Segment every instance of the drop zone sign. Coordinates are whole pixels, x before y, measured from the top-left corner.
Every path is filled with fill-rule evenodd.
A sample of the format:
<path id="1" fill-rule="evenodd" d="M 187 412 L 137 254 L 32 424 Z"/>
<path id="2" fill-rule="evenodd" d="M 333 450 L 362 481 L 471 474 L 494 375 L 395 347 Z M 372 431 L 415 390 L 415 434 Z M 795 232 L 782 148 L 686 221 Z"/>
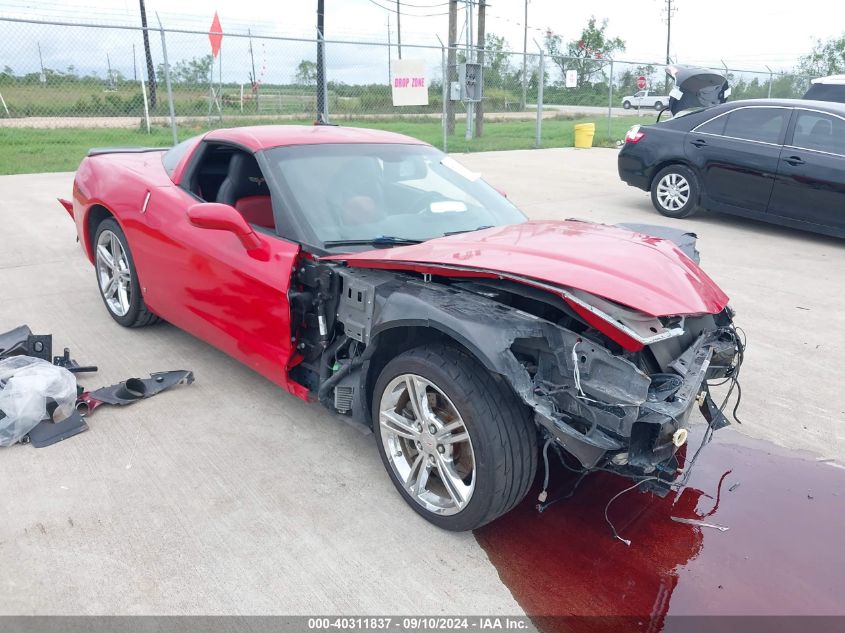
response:
<path id="1" fill-rule="evenodd" d="M 391 67 L 391 76 L 392 98 L 394 106 L 411 106 L 428 105 L 428 80 L 426 76 L 426 68 L 424 60 L 405 60 L 392 60 Z"/>

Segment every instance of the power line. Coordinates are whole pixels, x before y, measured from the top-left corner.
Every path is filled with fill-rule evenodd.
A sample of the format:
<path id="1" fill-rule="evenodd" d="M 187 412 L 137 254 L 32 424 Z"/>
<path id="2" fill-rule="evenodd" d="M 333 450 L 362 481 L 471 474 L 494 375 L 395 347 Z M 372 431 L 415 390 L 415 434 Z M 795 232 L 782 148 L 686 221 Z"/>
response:
<path id="1" fill-rule="evenodd" d="M 438 17 L 448 15 L 448 12 L 443 12 L 427 14 L 423 14 L 407 13 L 406 11 L 406 15 L 412 17 Z M 372 4 L 386 11 L 393 13 L 399 13 L 394 7 L 385 6 L 381 4 L 375 0 L 367 0 Z"/>
<path id="2" fill-rule="evenodd" d="M 441 2 L 429 5 L 420 5 L 406 2 L 402 2 L 401 0 L 396 2 L 404 7 L 420 8 L 431 9 L 442 6 L 446 6 L 450 3 L 446 2 Z"/>

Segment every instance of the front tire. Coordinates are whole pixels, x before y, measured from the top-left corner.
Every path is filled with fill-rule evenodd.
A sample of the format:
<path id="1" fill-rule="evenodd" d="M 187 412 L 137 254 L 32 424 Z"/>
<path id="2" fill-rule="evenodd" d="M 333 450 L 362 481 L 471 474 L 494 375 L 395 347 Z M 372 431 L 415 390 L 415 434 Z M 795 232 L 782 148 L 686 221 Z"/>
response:
<path id="1" fill-rule="evenodd" d="M 678 164 L 668 166 L 661 170 L 652 181 L 651 190 L 651 200 L 656 210 L 664 216 L 678 219 L 689 217 L 697 211 L 700 194 L 700 189 L 697 178 L 694 172 L 686 166 Z"/>
<path id="2" fill-rule="evenodd" d="M 438 344 L 415 348 L 396 357 L 385 366 L 376 383 L 373 396 L 373 428 L 379 452 L 389 476 L 406 503 L 427 520 L 441 528 L 456 531 L 475 529 L 506 513 L 524 498 L 532 483 L 537 467 L 537 431 L 529 411 L 506 386 L 467 354 L 452 347 Z"/>
<path id="3" fill-rule="evenodd" d="M 159 318 L 147 309 L 143 299 L 133 258 L 124 233 L 114 218 L 106 218 L 97 227 L 94 240 L 95 252 L 95 272 L 101 297 L 110 315 L 116 322 L 125 327 L 142 327 L 159 321 Z"/>
<path id="4" fill-rule="evenodd" d="M 631 103 L 628 101 L 624 101 L 623 104 L 623 108 L 627 110 L 630 109 L 631 109 Z"/>

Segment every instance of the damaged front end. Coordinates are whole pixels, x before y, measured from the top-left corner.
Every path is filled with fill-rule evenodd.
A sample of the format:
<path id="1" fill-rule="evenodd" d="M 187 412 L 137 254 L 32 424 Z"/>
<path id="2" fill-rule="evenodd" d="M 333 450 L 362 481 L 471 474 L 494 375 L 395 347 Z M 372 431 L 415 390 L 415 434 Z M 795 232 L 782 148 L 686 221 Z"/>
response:
<path id="1" fill-rule="evenodd" d="M 579 471 L 606 470 L 637 479 L 648 478 L 643 488 L 665 493 L 680 472 L 674 454 L 685 444 L 690 415 L 698 404 L 713 430 L 728 423 L 709 395 L 708 382 L 737 375 L 742 346 L 732 322 L 732 311 L 726 307 L 717 313 L 653 317 L 582 291 L 499 274 L 485 276 L 482 271 L 434 269 L 430 272 L 388 271 L 339 265 L 333 262 L 304 262 L 298 278 L 300 290 L 293 298 L 297 346 L 304 360 L 291 372 L 295 379 L 308 386 L 325 406 L 370 425 L 369 391 L 384 362 L 406 349 L 440 339 L 464 348 L 509 386 L 533 412 L 543 440 L 551 442 L 577 460 Z"/>
<path id="2" fill-rule="evenodd" d="M 646 487 L 664 493 L 679 472 L 675 454 L 686 442 L 690 415 L 696 405 L 706 408 L 708 421 L 714 430 L 729 423 L 712 401 L 707 381 L 728 377 L 737 371 L 736 359 L 741 344 L 732 325 L 729 312 L 687 319 L 685 329 L 676 337 L 656 342 L 635 353 L 613 354 L 593 332 L 577 333 L 565 330 L 554 330 L 550 338 L 515 341 L 509 350 L 522 360 L 522 365 L 530 377 L 532 392 L 526 400 L 535 410 L 535 418 L 553 441 L 577 459 L 583 470 L 600 468 L 631 477 L 653 476 Z"/>

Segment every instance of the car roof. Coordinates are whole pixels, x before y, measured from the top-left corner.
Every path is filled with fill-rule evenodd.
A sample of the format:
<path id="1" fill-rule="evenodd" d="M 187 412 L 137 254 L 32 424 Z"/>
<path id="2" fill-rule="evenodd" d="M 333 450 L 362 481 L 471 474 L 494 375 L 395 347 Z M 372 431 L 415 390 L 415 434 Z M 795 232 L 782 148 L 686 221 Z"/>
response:
<path id="1" fill-rule="evenodd" d="M 827 111 L 841 115 L 845 115 L 845 104 L 835 102 L 800 99 L 748 99 L 744 100 L 730 101 L 707 109 L 710 110 L 716 108 L 722 111 L 744 106 L 775 106 L 792 108 L 796 107 L 808 109 L 817 109 Z"/>
<path id="2" fill-rule="evenodd" d="M 816 78 L 811 81 L 812 84 L 845 84 L 845 74 L 838 74 L 825 77 Z"/>
<path id="3" fill-rule="evenodd" d="M 400 134 L 379 130 L 328 125 L 262 125 L 232 128 L 219 129 L 208 132 L 205 136 L 204 140 L 227 142 L 240 145 L 252 151 L 258 151 L 281 146 L 323 144 L 365 143 L 426 145 L 426 143 L 414 138 Z"/>

